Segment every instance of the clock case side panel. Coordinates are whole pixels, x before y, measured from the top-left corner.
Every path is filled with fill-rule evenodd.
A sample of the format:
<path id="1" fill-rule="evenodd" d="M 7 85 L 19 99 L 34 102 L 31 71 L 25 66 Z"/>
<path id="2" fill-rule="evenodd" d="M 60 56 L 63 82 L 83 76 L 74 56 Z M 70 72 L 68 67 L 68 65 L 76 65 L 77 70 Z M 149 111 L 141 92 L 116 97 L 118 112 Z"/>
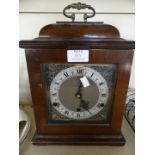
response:
<path id="1" fill-rule="evenodd" d="M 26 49 L 26 54 L 28 66 L 29 77 L 30 81 L 33 104 L 35 115 L 37 132 L 41 134 L 46 133 L 46 134 L 50 133 L 57 134 L 59 133 L 64 134 L 78 134 L 79 130 L 78 129 L 82 127 L 81 133 L 85 133 L 89 134 L 90 133 L 97 132 L 98 134 L 103 133 L 111 133 L 120 134 L 120 132 L 125 102 L 125 98 L 130 74 L 130 69 L 132 60 L 133 52 L 132 50 L 113 50 L 111 51 L 102 49 L 96 50 L 90 49 L 90 63 L 105 63 L 109 64 L 110 63 L 117 64 L 118 68 L 117 77 L 117 81 L 115 93 L 114 104 L 112 108 L 112 120 L 110 125 L 102 125 L 96 124 L 92 125 L 86 124 L 85 125 L 79 124 L 79 126 L 76 124 L 64 125 L 66 124 L 48 124 L 47 108 L 45 95 L 43 87 L 43 82 L 42 80 L 40 64 L 47 62 L 58 63 L 62 62 L 63 63 L 67 63 L 66 54 L 67 49 L 30 49 Z M 89 129 L 91 125 L 91 130 Z M 60 58 L 60 54 L 62 55 Z"/>
<path id="2" fill-rule="evenodd" d="M 27 62 L 27 66 L 29 78 L 30 88 L 31 92 L 32 100 L 33 109 L 35 122 L 36 128 L 36 132 L 38 132 L 45 127 L 48 122 L 44 123 L 45 122 L 44 120 L 48 117 L 47 112 L 45 107 L 46 107 L 44 100 L 44 97 L 45 95 L 43 91 L 43 86 L 42 77 L 40 75 L 41 72 L 40 67 L 40 61 L 35 55 L 32 51 L 32 49 L 25 49 L 26 60 Z M 35 51 L 34 48 L 33 51 Z"/>

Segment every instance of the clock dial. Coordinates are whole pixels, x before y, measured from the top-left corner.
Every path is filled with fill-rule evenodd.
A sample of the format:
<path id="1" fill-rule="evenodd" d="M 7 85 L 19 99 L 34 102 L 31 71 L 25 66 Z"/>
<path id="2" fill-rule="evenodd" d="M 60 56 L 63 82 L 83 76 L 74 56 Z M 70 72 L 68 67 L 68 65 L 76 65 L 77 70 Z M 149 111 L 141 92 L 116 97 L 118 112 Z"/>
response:
<path id="1" fill-rule="evenodd" d="M 77 120 L 89 118 L 95 115 L 101 111 L 103 109 L 107 102 L 109 94 L 109 91 L 107 83 L 103 76 L 94 69 L 88 67 L 80 66 L 74 66 L 63 70 L 57 74 L 51 83 L 50 88 L 50 95 L 51 103 L 56 110 L 63 115 L 71 119 L 77 119 Z"/>
<path id="2" fill-rule="evenodd" d="M 42 70 L 44 82 L 44 86 L 46 91 L 47 97 L 47 104 L 49 121 L 70 121 L 74 120 L 79 121 L 107 121 L 113 99 L 113 92 L 115 85 L 116 65 L 112 64 L 85 64 L 79 65 L 81 64 L 42 64 Z"/>

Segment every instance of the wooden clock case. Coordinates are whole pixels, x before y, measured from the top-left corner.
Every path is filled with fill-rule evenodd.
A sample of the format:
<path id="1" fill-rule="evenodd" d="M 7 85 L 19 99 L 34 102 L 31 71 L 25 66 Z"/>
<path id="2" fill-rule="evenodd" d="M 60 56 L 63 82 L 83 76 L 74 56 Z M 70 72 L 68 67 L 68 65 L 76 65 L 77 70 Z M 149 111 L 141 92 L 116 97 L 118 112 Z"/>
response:
<path id="1" fill-rule="evenodd" d="M 80 145 L 84 144 L 91 145 L 121 145 L 125 144 L 125 140 L 121 132 L 121 127 L 125 105 L 126 94 L 127 92 L 130 75 L 131 66 L 133 57 L 134 49 L 134 41 L 128 41 L 120 38 L 120 35 L 118 29 L 111 25 L 107 25 L 100 22 L 77 22 L 73 23 L 67 22 L 58 22 L 58 23 L 45 26 L 40 30 L 39 37 L 32 40 L 26 40 L 20 41 L 20 47 L 25 49 L 27 64 L 32 97 L 35 117 L 36 127 L 36 132 L 32 140 L 33 144 L 41 145 L 54 144 L 76 144 Z M 48 123 L 47 106 L 40 64 L 45 63 L 67 63 L 67 49 L 85 49 L 89 50 L 89 63 L 94 64 L 117 64 L 117 74 L 112 107 L 111 112 L 110 119 L 109 123 L 104 124 L 100 123 L 66 123 Z"/>

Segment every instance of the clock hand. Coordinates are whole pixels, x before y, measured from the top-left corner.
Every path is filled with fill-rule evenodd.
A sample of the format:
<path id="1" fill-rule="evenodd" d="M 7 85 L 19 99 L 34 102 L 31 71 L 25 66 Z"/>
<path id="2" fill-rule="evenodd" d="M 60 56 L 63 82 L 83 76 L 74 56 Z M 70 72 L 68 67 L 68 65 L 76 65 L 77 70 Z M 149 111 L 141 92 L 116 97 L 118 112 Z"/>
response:
<path id="1" fill-rule="evenodd" d="M 80 88 L 76 94 L 76 96 L 79 100 L 80 98 L 80 104 L 78 108 L 77 107 L 77 111 L 80 111 L 81 107 L 82 108 L 86 110 L 90 109 L 89 108 L 89 104 L 88 106 L 89 102 L 84 100 L 83 100 L 80 86 L 79 88 Z"/>
<path id="2" fill-rule="evenodd" d="M 82 92 L 81 91 L 83 86 L 81 81 L 80 79 L 80 83 L 78 89 L 78 90 L 75 95 L 79 100 L 80 98 L 80 104 L 78 108 L 77 107 L 77 111 L 80 111 L 81 109 L 82 108 L 86 110 L 90 109 L 89 108 L 89 104 L 88 106 L 89 102 L 82 99 Z"/>
<path id="3" fill-rule="evenodd" d="M 75 95 L 78 99 L 82 98 L 82 95 L 81 91 L 83 86 L 82 85 L 81 80 L 78 88 L 78 90 Z"/>

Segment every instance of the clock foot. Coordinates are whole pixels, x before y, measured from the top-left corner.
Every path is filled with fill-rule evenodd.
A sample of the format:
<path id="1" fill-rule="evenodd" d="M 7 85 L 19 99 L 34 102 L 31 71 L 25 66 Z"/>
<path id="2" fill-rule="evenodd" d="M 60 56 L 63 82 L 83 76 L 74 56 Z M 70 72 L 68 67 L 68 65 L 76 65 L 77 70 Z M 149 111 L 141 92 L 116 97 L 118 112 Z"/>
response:
<path id="1" fill-rule="evenodd" d="M 121 146 L 125 144 L 125 139 L 122 133 L 119 135 L 59 135 L 45 134 L 41 134 L 35 133 L 34 138 L 33 136 L 32 143 L 35 145 L 68 145 L 108 145 L 117 146 Z"/>

